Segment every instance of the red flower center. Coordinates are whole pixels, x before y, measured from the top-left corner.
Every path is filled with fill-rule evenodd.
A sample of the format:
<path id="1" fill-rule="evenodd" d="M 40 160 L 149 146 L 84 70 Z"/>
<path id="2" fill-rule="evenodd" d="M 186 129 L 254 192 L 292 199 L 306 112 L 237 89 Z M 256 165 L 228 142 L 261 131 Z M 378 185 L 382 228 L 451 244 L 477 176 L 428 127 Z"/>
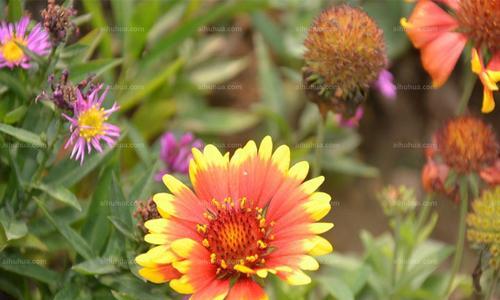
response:
<path id="1" fill-rule="evenodd" d="M 268 242 L 274 238 L 271 233 L 273 222 L 268 224 L 262 208 L 245 206 L 246 199 L 244 197 L 240 202 L 240 207 L 235 209 L 233 199 L 227 198 L 221 203 L 216 200 L 212 200 L 216 209 L 215 211 L 208 211 L 205 215 L 209 224 L 197 224 L 197 231 L 202 235 L 203 239 L 202 243 L 210 252 L 211 263 L 218 266 L 217 273 L 221 279 L 233 276 L 241 272 L 245 273 L 246 268 L 252 269 L 265 263 L 264 257 L 269 254 L 271 250 L 268 246 Z"/>

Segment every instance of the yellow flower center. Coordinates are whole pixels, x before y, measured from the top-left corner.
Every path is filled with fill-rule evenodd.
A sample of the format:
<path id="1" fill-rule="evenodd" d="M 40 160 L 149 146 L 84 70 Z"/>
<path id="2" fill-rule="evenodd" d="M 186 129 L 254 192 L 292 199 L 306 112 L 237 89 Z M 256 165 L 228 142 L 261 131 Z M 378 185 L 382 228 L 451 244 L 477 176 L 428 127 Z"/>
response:
<path id="1" fill-rule="evenodd" d="M 78 124 L 80 128 L 80 136 L 84 138 L 89 141 L 94 137 L 98 135 L 102 135 L 104 130 L 104 126 L 103 125 L 106 118 L 103 108 L 99 109 L 93 106 L 89 109 L 85 111 L 79 116 L 78 120 Z"/>
<path id="2" fill-rule="evenodd" d="M 255 208 L 245 207 L 245 198 L 242 199 L 240 209 L 234 209 L 234 203 L 231 198 L 227 198 L 221 203 L 214 199 L 212 201 L 217 209 L 217 212 L 208 212 L 204 215 L 208 220 L 207 224 L 197 224 L 197 230 L 203 238 L 202 243 L 210 252 L 210 262 L 218 267 L 216 272 L 220 278 L 228 278 L 239 273 L 248 273 L 265 263 L 264 257 L 272 251 L 268 246 L 269 241 L 273 240 L 273 235 L 271 234 L 273 223 L 268 224 L 263 214 L 262 208 Z"/>
<path id="3" fill-rule="evenodd" d="M 0 49 L 5 60 L 12 63 L 16 63 L 21 61 L 24 56 L 24 53 L 22 49 L 19 45 L 19 44 L 25 46 L 27 42 L 20 38 L 14 37 L 14 38 L 10 40 L 1 47 Z"/>

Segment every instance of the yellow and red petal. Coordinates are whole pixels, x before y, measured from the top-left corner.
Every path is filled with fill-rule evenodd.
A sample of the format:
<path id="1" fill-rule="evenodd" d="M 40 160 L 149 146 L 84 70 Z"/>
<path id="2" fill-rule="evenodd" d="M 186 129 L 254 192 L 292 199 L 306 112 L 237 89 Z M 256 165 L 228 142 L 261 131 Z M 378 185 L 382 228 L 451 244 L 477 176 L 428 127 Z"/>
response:
<path id="1" fill-rule="evenodd" d="M 171 217 L 168 219 L 153 219 L 146 221 L 144 225 L 149 230 L 149 234 L 146 234 L 145 241 L 152 244 L 156 244 L 161 245 L 168 244 L 174 240 L 182 238 L 200 239 L 200 237 L 196 231 L 195 223 L 187 221 L 175 217 Z"/>
<path id="2" fill-rule="evenodd" d="M 158 193 L 153 196 L 153 200 L 157 206 L 158 210 L 163 218 L 169 218 L 170 216 L 174 216 L 180 219 L 187 220 L 196 223 L 204 223 L 203 213 L 206 212 L 207 204 L 200 201 L 193 193 L 190 189 L 183 185 L 183 187 L 179 189 L 175 189 L 174 195 L 167 193 Z M 163 179 L 166 185 L 178 180 L 169 175 L 165 175 Z"/>
<path id="3" fill-rule="evenodd" d="M 154 267 L 146 267 L 139 270 L 139 274 L 144 278 L 154 283 L 164 283 L 170 281 L 170 280 L 179 278 L 182 274 L 176 270 L 171 264 L 160 264 Z"/>
<path id="4" fill-rule="evenodd" d="M 227 297 L 226 300 L 265 300 L 269 299 L 266 293 L 262 287 L 251 279 L 245 279 L 241 279 L 236 282 L 231 288 Z"/>
<path id="5" fill-rule="evenodd" d="M 190 298 L 190 300 L 204 300 L 208 299 L 217 300 L 224 300 L 229 292 L 230 284 L 229 280 L 212 279 L 208 284 L 201 288 L 196 290 Z"/>
<path id="6" fill-rule="evenodd" d="M 157 246 L 152 248 L 145 253 L 139 255 L 135 258 L 135 262 L 139 265 L 143 267 L 153 268 L 160 264 L 170 264 L 180 258 L 170 250 L 169 246 L 165 245 Z"/>

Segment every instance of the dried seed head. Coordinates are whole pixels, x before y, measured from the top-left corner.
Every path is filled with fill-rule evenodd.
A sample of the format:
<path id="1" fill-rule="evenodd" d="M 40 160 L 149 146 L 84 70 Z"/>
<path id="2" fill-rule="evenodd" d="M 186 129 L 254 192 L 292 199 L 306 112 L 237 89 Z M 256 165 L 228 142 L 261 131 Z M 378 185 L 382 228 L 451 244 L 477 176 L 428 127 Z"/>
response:
<path id="1" fill-rule="evenodd" d="M 363 10 L 346 5 L 331 7 L 318 16 L 309 30 L 305 43 L 306 51 L 304 55 L 305 65 L 303 72 L 303 77 L 306 88 L 311 100 L 317 103 L 324 114 L 328 110 L 343 114 L 348 117 L 354 115 L 357 107 L 364 101 L 367 90 L 387 64 L 386 51 L 382 30 L 376 24 Z"/>
<path id="2" fill-rule="evenodd" d="M 77 29 L 76 25 L 70 20 L 72 16 L 76 15 L 76 10 L 69 8 L 64 7 L 56 4 L 56 0 L 48 0 L 47 8 L 42 11 L 41 15 L 43 19 L 43 25 L 45 29 L 50 35 L 53 44 L 57 44 L 64 40 L 69 33 L 70 32 Z"/>
<path id="3" fill-rule="evenodd" d="M 440 153 L 445 163 L 450 167 L 459 173 L 478 172 L 485 166 L 492 164 L 497 159 L 499 152 L 499 146 L 494 132 L 492 128 L 479 119 L 471 116 L 461 116 L 447 122 L 444 127 L 439 130 L 436 135 L 436 139 Z"/>
<path id="4" fill-rule="evenodd" d="M 457 11 L 457 18 L 465 34 L 477 44 L 486 46 L 490 51 L 495 52 L 500 50 L 500 0 L 461 0 L 459 3 L 459 8 Z"/>
<path id="5" fill-rule="evenodd" d="M 144 225 L 145 222 L 152 219 L 160 218 L 160 215 L 154 202 L 152 198 L 150 198 L 146 201 L 137 201 L 135 202 L 136 206 L 136 209 L 133 215 L 138 221 L 137 226 L 145 233 L 149 232 L 148 231 L 147 229 Z"/>

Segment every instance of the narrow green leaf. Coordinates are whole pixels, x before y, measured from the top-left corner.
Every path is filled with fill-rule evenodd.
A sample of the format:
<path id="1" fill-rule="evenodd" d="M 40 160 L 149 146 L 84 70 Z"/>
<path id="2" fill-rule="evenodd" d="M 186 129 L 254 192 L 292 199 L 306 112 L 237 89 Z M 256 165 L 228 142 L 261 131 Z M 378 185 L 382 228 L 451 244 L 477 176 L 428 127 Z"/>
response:
<path id="1" fill-rule="evenodd" d="M 56 272 L 46 268 L 38 264 L 36 260 L 29 259 L 16 255 L 8 255 L 4 253 L 2 255 L 0 252 L 0 268 L 4 270 L 34 279 L 51 285 L 57 285 L 60 279 L 60 275 Z M 42 261 L 39 263 L 47 263 Z"/>
<path id="2" fill-rule="evenodd" d="M 121 220 L 116 217 L 112 216 L 108 216 L 108 218 L 115 228 L 126 237 L 131 240 L 135 241 L 139 241 L 137 237 L 133 235 L 133 232 L 131 232 L 131 228 Z"/>
<path id="3" fill-rule="evenodd" d="M 21 220 L 15 219 L 11 216 L 3 209 L 0 212 L 0 224 L 2 225 L 5 236 L 7 241 L 18 239 L 24 237 L 28 233 L 28 229 L 25 222 Z"/>
<path id="4" fill-rule="evenodd" d="M 112 260 L 108 258 L 103 258 L 101 257 L 96 259 L 88 260 L 73 266 L 72 270 L 84 275 L 100 275 L 118 272 L 119 270 L 116 265 L 112 263 Z"/>
<path id="5" fill-rule="evenodd" d="M 121 59 L 98 59 L 70 66 L 70 74 L 71 80 L 75 82 L 79 82 L 87 78 L 89 74 L 93 74 L 97 77 L 101 75 L 107 71 L 113 69 L 119 65 L 124 61 Z"/>
<path id="6" fill-rule="evenodd" d="M 318 279 L 319 282 L 324 289 L 332 296 L 339 300 L 354 300 L 354 295 L 347 284 L 339 278 L 331 276 L 333 277 L 322 277 Z"/>
<path id="7" fill-rule="evenodd" d="M 110 210 L 114 209 L 115 202 L 111 197 L 112 172 L 116 165 L 112 164 L 106 167 L 101 173 L 98 179 L 97 184 L 92 196 L 89 207 L 87 211 L 85 222 L 82 228 L 82 235 L 88 242 L 94 252 L 101 255 L 107 240 L 111 231 L 111 227 L 106 217 L 110 214 Z"/>
<path id="8" fill-rule="evenodd" d="M 89 0 L 83 0 L 83 4 L 86 11 L 92 15 L 92 19 L 91 21 L 94 28 L 99 28 L 105 32 L 101 45 L 100 49 L 104 57 L 112 57 L 112 41 L 110 32 L 112 31 L 112 28 L 107 24 L 102 5 L 101 1 Z"/>
<path id="9" fill-rule="evenodd" d="M 126 111 L 140 102 L 145 100 L 146 97 L 161 86 L 170 78 L 174 76 L 181 68 L 184 65 L 185 61 L 183 58 L 179 58 L 167 67 L 160 73 L 147 82 L 142 88 L 134 91 L 126 95 L 120 101 L 121 111 Z"/>
<path id="10" fill-rule="evenodd" d="M 23 105 L 22 105 L 7 113 L 4 118 L 4 123 L 11 124 L 15 123 L 21 120 L 24 116 L 27 110 L 27 106 Z"/>
<path id="11" fill-rule="evenodd" d="M 19 0 L 9 0 L 8 3 L 8 20 L 11 22 L 18 22 L 22 15 L 24 10 L 23 7 L 23 1 Z"/>
<path id="12" fill-rule="evenodd" d="M 258 124 L 259 116 L 251 112 L 232 109 L 214 108 L 209 110 L 205 110 L 196 115 L 190 116 L 183 119 L 179 120 L 180 125 L 186 130 L 206 134 L 221 134 L 225 135 L 234 134 Z"/>
<path id="13" fill-rule="evenodd" d="M 159 163 L 157 163 L 146 170 L 143 175 L 132 188 L 129 195 L 129 199 L 133 201 L 139 200 L 143 200 L 151 196 L 151 192 L 152 186 L 154 182 L 154 177 Z"/>
<path id="14" fill-rule="evenodd" d="M 91 259 L 94 255 L 92 250 L 85 240 L 72 228 L 66 224 L 63 223 L 53 217 L 51 213 L 47 210 L 45 206 L 39 198 L 34 198 L 39 207 L 47 218 L 54 226 L 58 231 L 66 240 L 78 254 L 87 259 Z"/>
<path id="15" fill-rule="evenodd" d="M 32 132 L 19 128 L 4 124 L 0 124 L 0 131 L 13 137 L 20 141 L 25 142 L 38 147 L 43 148 L 45 147 L 45 143 L 42 141 L 40 137 Z"/>
<path id="16" fill-rule="evenodd" d="M 43 191 L 53 198 L 64 203 L 69 205 L 77 209 L 77 210 L 82 211 L 81 205 L 78 201 L 77 197 L 69 190 L 62 186 L 55 186 L 47 184 L 42 183 L 38 184 L 32 184 L 32 187 L 37 189 Z"/>
<path id="17" fill-rule="evenodd" d="M 231 3 L 227 3 L 214 6 L 207 11 L 206 13 L 182 23 L 180 27 L 173 31 L 164 38 L 154 45 L 147 55 L 145 55 L 142 61 L 144 65 L 148 66 L 149 65 L 167 52 L 176 47 L 184 40 L 194 35 L 200 27 L 215 21 L 220 18 L 224 17 L 228 18 L 233 15 L 258 9 L 264 7 L 266 3 L 265 1 L 257 0 L 253 1 L 242 1 Z"/>

